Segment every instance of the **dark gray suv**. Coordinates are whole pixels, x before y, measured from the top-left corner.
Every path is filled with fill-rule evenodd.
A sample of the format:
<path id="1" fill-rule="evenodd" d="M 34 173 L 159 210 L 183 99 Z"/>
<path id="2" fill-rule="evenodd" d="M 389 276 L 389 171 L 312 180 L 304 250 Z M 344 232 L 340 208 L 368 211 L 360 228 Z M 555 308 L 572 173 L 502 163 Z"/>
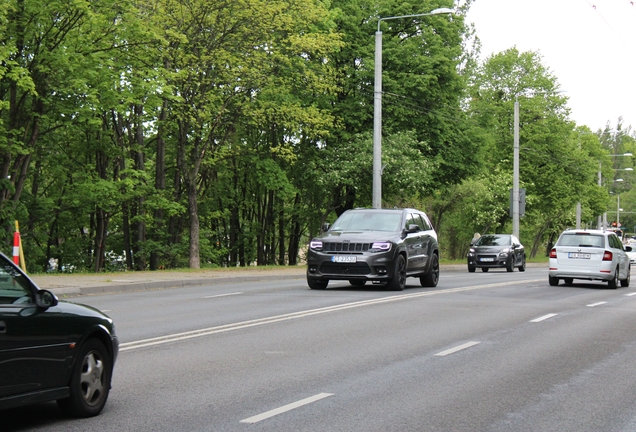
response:
<path id="1" fill-rule="evenodd" d="M 439 279 L 439 256 L 437 235 L 425 213 L 415 209 L 354 209 L 346 211 L 330 226 L 326 224 L 323 228 L 323 234 L 311 240 L 307 257 L 307 281 L 310 289 L 326 289 L 330 280 L 348 280 L 353 286 L 362 286 L 368 281 L 379 284 L 385 284 L 390 290 L 404 290 L 407 277 L 419 277 L 421 285 L 427 287 L 435 287 Z"/>

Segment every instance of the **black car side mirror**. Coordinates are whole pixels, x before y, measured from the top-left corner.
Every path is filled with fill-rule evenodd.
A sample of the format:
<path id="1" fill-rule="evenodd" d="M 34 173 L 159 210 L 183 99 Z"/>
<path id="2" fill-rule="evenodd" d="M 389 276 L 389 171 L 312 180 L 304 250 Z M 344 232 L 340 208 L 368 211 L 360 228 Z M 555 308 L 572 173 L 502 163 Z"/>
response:
<path id="1" fill-rule="evenodd" d="M 58 298 L 51 292 L 47 290 L 38 290 L 35 295 L 36 305 L 39 307 L 44 309 L 58 305 Z"/>
<path id="2" fill-rule="evenodd" d="M 328 223 L 324 223 L 321 227 L 322 232 L 324 232 L 328 231 L 328 230 L 330 226 L 330 224 Z"/>

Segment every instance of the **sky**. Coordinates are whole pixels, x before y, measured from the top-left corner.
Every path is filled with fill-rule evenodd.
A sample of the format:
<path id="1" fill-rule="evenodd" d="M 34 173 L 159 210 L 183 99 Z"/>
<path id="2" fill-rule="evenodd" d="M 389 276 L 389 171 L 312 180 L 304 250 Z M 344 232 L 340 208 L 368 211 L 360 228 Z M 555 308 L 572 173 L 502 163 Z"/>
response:
<path id="1" fill-rule="evenodd" d="M 630 126 L 636 131 L 636 0 L 474 0 L 466 19 L 473 24 L 482 45 L 481 59 L 515 46 L 521 51 L 538 51 L 542 56 L 542 63 L 556 77 L 563 95 L 569 98 L 570 118 L 580 125 L 586 125 L 594 131 L 604 128 L 609 121 L 610 129 L 615 129 L 619 118 L 623 117 L 623 128 Z"/>

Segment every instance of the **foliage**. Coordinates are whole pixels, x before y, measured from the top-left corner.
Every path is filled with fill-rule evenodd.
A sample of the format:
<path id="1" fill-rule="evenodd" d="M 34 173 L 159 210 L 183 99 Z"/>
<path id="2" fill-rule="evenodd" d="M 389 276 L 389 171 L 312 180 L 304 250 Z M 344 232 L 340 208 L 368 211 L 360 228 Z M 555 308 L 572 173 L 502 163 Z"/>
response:
<path id="1" fill-rule="evenodd" d="M 457 13 L 382 20 L 383 87 L 382 124 L 383 205 L 423 207 L 431 216 L 446 257 L 462 257 L 473 233 L 509 231 L 508 199 L 512 176 L 513 115 L 515 100 L 520 104 L 521 186 L 527 189 L 526 216 L 522 219 L 521 236 L 535 254 L 563 227 L 574 225 L 576 202 L 581 202 L 583 224 L 593 225 L 601 213 L 613 207 L 618 192 L 626 208 L 636 201 L 631 191 L 633 158 L 609 156 L 636 151 L 634 132 L 619 119 L 616 127 L 594 132 L 568 120 L 567 97 L 558 93 L 558 82 L 537 53 L 510 49 L 478 62 L 479 44 L 465 16 L 473 0 L 330 0 L 114 1 L 86 2 L 4 0 L 0 2 L 0 233 L 9 252 L 15 219 L 19 221 L 29 270 L 46 270 L 51 259 L 73 271 L 136 270 L 178 267 L 297 264 L 308 241 L 323 224 L 349 208 L 371 205 L 372 189 L 375 35 L 380 17 L 421 14 L 439 7 L 454 7 Z M 626 211 L 620 219 L 633 226 L 636 219 Z"/>

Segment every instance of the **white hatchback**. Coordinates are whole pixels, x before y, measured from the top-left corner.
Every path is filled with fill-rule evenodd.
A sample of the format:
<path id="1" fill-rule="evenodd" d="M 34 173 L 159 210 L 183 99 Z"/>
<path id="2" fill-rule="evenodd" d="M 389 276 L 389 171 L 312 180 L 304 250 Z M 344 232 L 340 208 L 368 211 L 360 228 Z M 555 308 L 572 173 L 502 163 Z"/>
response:
<path id="1" fill-rule="evenodd" d="M 574 279 L 596 280 L 607 281 L 610 288 L 617 288 L 619 283 L 623 287 L 629 286 L 630 280 L 630 261 L 627 253 L 633 249 L 629 246 L 624 246 L 614 232 L 601 230 L 566 230 L 560 236 L 554 248 L 550 251 L 549 276 L 549 282 L 550 286 L 556 286 L 561 279 L 568 285 L 572 283 Z"/>

